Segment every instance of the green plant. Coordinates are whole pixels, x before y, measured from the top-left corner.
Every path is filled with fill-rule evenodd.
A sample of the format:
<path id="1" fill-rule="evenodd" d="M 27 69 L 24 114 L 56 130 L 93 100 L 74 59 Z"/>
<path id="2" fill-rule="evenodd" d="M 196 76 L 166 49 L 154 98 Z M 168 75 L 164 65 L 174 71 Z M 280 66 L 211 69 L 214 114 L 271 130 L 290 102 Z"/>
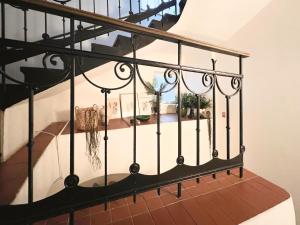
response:
<path id="1" fill-rule="evenodd" d="M 152 83 L 148 81 L 144 83 L 150 88 L 147 88 L 145 87 L 147 93 L 150 94 L 155 94 L 156 91 L 162 91 L 167 87 L 167 83 L 162 83 L 159 85 L 158 86 L 157 80 L 155 77 L 152 82 Z"/>
<path id="2" fill-rule="evenodd" d="M 144 83 L 148 86 L 146 88 L 145 86 L 146 93 L 150 95 L 156 95 L 154 94 L 158 91 L 162 91 L 165 90 L 166 86 L 167 88 L 167 83 L 161 83 L 159 86 L 157 80 L 155 77 L 152 82 L 152 83 L 148 81 Z M 151 102 L 152 104 L 152 108 L 154 112 L 157 112 L 156 101 L 156 96 L 153 96 L 153 98 Z M 159 99 L 161 99 L 161 96 L 159 96 Z"/>
<path id="3" fill-rule="evenodd" d="M 200 109 L 206 109 L 211 107 L 211 100 L 207 98 L 204 96 L 200 96 Z"/>
<path id="4" fill-rule="evenodd" d="M 181 107 L 186 108 L 197 108 L 197 99 L 196 95 L 189 93 L 185 93 L 181 94 Z M 211 107 L 211 100 L 205 96 L 200 96 L 200 109 L 206 109 Z M 176 96 L 176 100 L 178 103 L 178 96 Z"/>

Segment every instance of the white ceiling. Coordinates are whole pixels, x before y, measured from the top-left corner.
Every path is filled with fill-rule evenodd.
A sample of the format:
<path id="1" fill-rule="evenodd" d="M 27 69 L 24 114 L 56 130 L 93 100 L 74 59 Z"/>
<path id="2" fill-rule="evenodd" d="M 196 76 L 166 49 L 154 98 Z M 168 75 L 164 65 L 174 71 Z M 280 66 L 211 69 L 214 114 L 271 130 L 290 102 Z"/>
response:
<path id="1" fill-rule="evenodd" d="M 222 42 L 226 41 L 253 18 L 272 0 L 187 0 L 187 3 L 180 21 L 169 31 L 191 37 L 193 38 L 204 39 L 208 41 L 213 41 Z"/>

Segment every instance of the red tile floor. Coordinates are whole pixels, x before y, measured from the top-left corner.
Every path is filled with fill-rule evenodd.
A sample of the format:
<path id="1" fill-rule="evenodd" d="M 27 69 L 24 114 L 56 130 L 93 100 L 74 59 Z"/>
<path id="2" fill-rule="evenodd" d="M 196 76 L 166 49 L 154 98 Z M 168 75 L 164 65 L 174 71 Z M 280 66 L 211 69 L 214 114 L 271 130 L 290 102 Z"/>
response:
<path id="1" fill-rule="evenodd" d="M 161 194 L 159 197 L 155 189 L 138 195 L 136 203 L 133 203 L 133 197 L 128 197 L 107 203 L 108 210 L 104 210 L 104 205 L 100 205 L 78 211 L 75 212 L 75 225 L 165 225 L 193 225 L 197 224 L 204 225 L 231 225 L 238 224 L 272 207 L 289 198 L 289 194 L 279 187 L 271 183 L 249 171 L 245 170 L 244 178 L 240 179 L 238 176 L 238 170 L 233 170 L 229 177 L 225 172 L 218 173 L 216 179 L 209 176 L 202 177 L 199 184 L 194 180 L 183 181 L 183 189 L 181 198 L 176 198 L 177 185 L 173 184 L 169 186 L 161 188 Z M 68 215 L 62 215 L 48 220 L 35 223 L 35 225 L 64 225 L 68 224 Z"/>

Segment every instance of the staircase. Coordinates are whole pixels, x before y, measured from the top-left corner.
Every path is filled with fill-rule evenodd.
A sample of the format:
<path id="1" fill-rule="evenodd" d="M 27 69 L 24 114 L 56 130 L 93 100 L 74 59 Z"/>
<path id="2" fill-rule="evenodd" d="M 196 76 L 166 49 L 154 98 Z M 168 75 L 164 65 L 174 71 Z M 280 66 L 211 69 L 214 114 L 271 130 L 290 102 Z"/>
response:
<path id="1" fill-rule="evenodd" d="M 163 2 L 155 8 L 151 9 L 149 7 L 143 12 L 139 12 L 135 14 L 131 13 L 123 20 L 133 23 L 140 23 L 161 13 L 161 20 L 152 19 L 147 26 L 155 29 L 167 31 L 177 22 L 181 14 L 173 15 L 166 13 L 162 13 L 167 9 L 177 6 L 177 0 L 172 0 L 167 2 Z M 37 86 L 41 86 L 58 81 L 63 82 L 64 71 L 63 69 L 55 69 L 44 67 L 35 66 L 27 67 L 19 67 L 24 76 L 24 81 L 37 84 Z M 132 51 L 131 38 L 122 34 L 118 34 L 112 46 L 96 43 L 91 43 L 91 52 L 101 53 L 119 56 L 124 56 Z M 3 110 L 27 98 L 29 93 L 23 85 L 13 84 L 10 83 L 5 85 L 0 85 L 0 93 L 5 93 L 8 97 L 0 100 L 0 109 Z M 48 53 L 38 50 L 33 50 L 29 48 L 20 49 L 13 48 L 5 50 L 0 57 L 0 61 L 6 64 L 13 63 L 43 54 Z M 75 43 L 81 43 L 84 41 L 93 39 L 104 35 L 108 35 L 116 30 L 112 27 L 100 26 L 91 26 L 83 28 L 78 26 L 75 37 Z M 71 44 L 71 40 L 70 33 L 66 33 L 49 38 L 51 37 L 43 34 L 43 39 L 36 42 L 36 43 L 56 46 L 61 47 L 65 47 Z M 109 62 L 109 60 L 103 60 L 88 58 L 81 58 L 81 72 L 77 67 L 76 71 L 76 75 L 80 75 L 83 72 L 88 71 Z M 153 42 L 155 38 L 137 35 L 136 40 L 137 45 L 135 49 L 139 49 L 148 45 Z M 186 1 L 182 0 L 179 4 L 180 12 L 182 12 Z M 51 87 L 35 89 L 35 94 L 44 91 Z"/>

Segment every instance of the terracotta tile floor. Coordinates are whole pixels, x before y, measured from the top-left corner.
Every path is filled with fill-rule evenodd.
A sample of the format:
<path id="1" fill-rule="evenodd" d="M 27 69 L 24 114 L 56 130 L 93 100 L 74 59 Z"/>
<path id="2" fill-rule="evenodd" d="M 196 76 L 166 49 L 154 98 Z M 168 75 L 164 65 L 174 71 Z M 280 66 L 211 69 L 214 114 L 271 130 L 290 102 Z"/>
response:
<path id="1" fill-rule="evenodd" d="M 281 188 L 246 170 L 242 179 L 238 178 L 238 170 L 231 170 L 232 174 L 229 176 L 224 172 L 216 174 L 218 178 L 214 179 L 210 176 L 202 177 L 199 184 L 195 179 L 182 182 L 183 186 L 182 197 L 178 199 L 176 196 L 176 184 L 161 188 L 161 195 L 157 196 L 157 191 L 153 190 L 137 195 L 137 202 L 133 203 L 132 197 L 123 198 L 113 202 L 107 203 L 107 210 L 104 209 L 104 205 L 100 205 L 85 209 L 75 212 L 75 225 L 145 225 L 193 225 L 197 224 L 206 225 L 231 225 L 238 224 L 289 198 L 289 194 Z M 64 225 L 68 225 L 68 215 L 58 216 L 45 221 L 40 221 L 34 225 L 50 225 L 55 224 Z"/>

